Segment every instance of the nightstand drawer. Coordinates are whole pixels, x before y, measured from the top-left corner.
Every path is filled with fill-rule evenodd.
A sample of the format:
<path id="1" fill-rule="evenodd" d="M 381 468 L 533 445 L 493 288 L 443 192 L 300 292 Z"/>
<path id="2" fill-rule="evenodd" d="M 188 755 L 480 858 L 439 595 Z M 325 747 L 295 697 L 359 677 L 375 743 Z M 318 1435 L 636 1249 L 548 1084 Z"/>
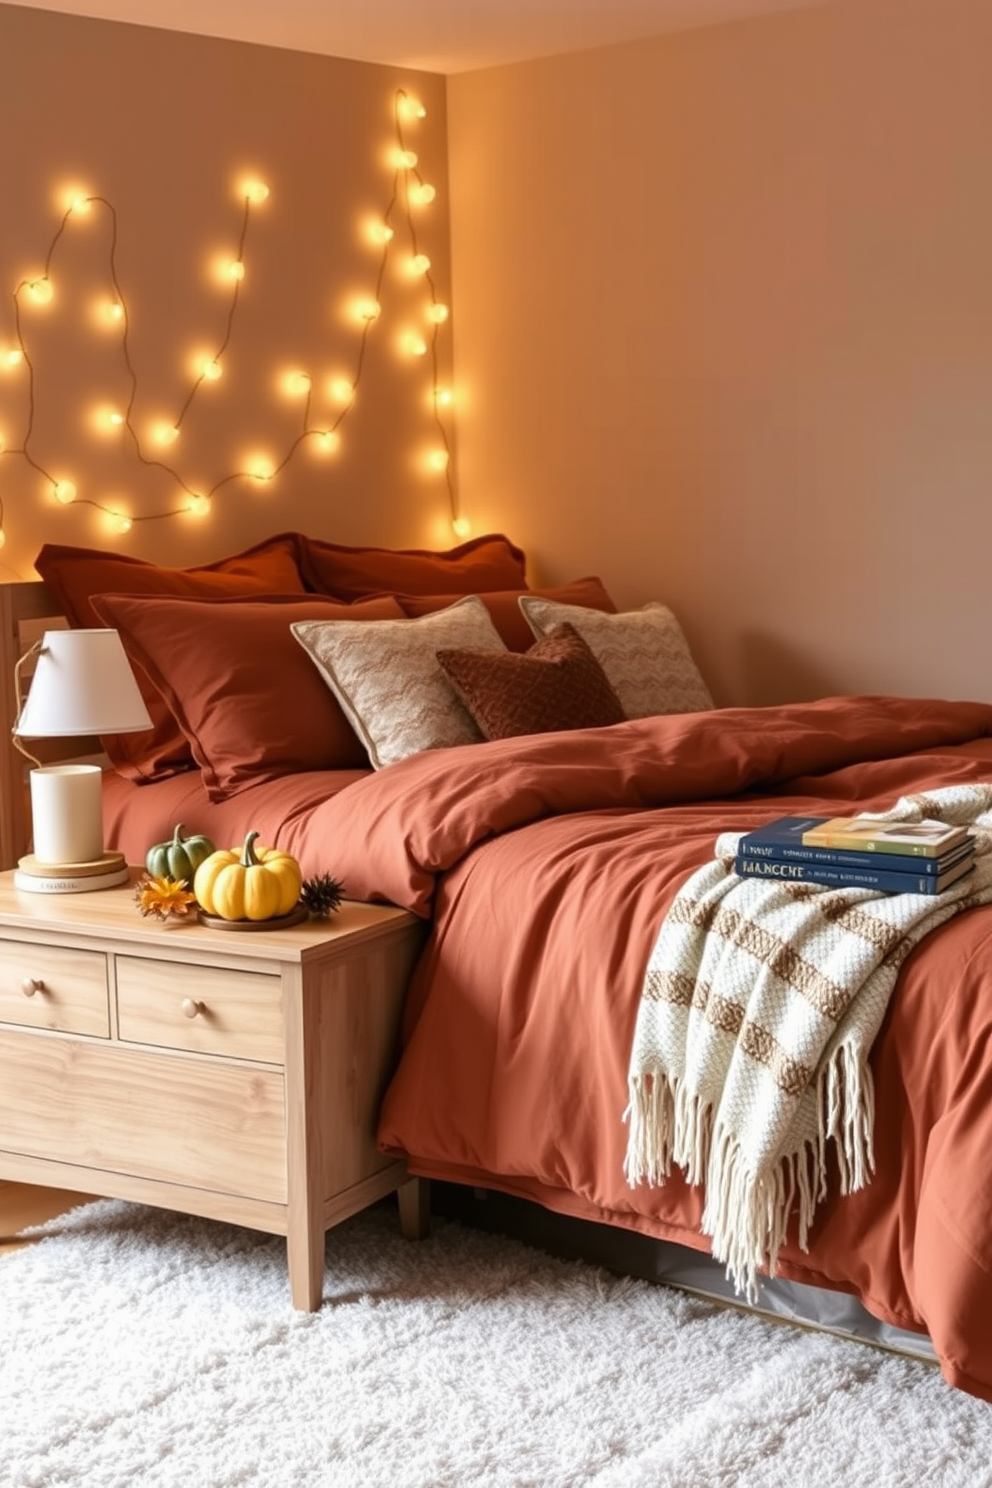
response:
<path id="1" fill-rule="evenodd" d="M 72 950 L 25 941 L 0 939 L 0 1022 L 108 1038 L 110 1034 L 107 959 L 101 952 Z"/>
<path id="2" fill-rule="evenodd" d="M 275 976 L 241 970 L 174 963 L 118 955 L 116 961 L 119 1037 L 124 1041 L 282 1065 L 284 1057 L 280 979 Z"/>
<path id="3" fill-rule="evenodd" d="M 0 1029 L 0 1058 L 5 1076 L 0 1084 L 0 1148 L 89 1169 L 125 1173 L 152 1180 L 281 1203 L 286 1200 L 286 1126 L 283 1072 L 139 1050 L 93 1041 L 40 1038 L 25 1031 Z"/>

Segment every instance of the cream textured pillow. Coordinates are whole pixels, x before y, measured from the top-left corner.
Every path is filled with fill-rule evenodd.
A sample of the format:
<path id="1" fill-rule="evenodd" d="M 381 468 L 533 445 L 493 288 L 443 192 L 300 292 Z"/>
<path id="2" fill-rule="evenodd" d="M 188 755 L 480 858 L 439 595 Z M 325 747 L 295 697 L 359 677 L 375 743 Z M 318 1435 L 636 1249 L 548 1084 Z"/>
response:
<path id="1" fill-rule="evenodd" d="M 536 636 L 543 637 L 558 624 L 568 622 L 583 637 L 602 667 L 628 719 L 713 709 L 713 700 L 693 660 L 680 625 L 671 610 L 661 603 L 652 603 L 637 611 L 612 614 L 524 595 L 517 601 Z"/>
<path id="2" fill-rule="evenodd" d="M 289 627 L 315 663 L 368 752 L 376 770 L 423 750 L 480 742 L 483 735 L 449 683 L 435 655 L 440 648 L 503 652 L 506 648 L 481 601 L 470 595 L 437 612 L 415 619 L 372 621 L 298 621 Z"/>

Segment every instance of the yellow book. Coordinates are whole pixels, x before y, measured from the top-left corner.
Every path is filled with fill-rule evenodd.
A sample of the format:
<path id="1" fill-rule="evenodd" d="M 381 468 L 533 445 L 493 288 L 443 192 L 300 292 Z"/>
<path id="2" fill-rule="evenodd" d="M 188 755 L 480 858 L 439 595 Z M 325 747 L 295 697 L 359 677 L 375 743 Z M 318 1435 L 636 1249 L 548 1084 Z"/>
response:
<path id="1" fill-rule="evenodd" d="M 957 848 L 968 836 L 967 829 L 932 820 L 913 823 L 867 821 L 862 818 L 831 818 L 804 832 L 801 839 L 804 846 L 856 851 L 861 853 L 874 852 L 936 858 Z"/>

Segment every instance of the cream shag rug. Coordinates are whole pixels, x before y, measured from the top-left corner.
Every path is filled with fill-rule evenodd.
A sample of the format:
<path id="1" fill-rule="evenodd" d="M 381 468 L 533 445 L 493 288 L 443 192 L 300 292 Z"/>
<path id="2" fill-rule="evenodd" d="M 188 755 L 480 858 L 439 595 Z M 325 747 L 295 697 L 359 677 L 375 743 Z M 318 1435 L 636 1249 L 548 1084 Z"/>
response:
<path id="1" fill-rule="evenodd" d="M 389 1206 L 358 1216 L 329 1234 L 324 1307 L 310 1316 L 289 1307 L 283 1242 L 245 1230 L 104 1200 L 43 1226 L 45 1239 L 0 1261 L 0 1483 L 5 1488 L 242 1488 L 579 1488 L 834 1488 L 992 1488 L 992 1407 L 948 1389 L 934 1369 L 859 1345 L 722 1310 L 658 1285 L 632 1281 L 442 1221 L 422 1245 L 402 1241 Z"/>

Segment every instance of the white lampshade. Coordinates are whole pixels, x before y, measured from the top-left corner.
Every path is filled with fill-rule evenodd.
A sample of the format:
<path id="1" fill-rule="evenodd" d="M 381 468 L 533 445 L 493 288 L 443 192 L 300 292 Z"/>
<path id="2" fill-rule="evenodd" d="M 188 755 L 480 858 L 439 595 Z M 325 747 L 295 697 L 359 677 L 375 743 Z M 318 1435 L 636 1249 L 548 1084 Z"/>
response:
<path id="1" fill-rule="evenodd" d="M 30 688 L 14 730 L 15 735 L 32 738 L 62 737 L 142 731 L 153 726 L 118 633 L 110 628 L 45 631 Z"/>
<path id="2" fill-rule="evenodd" d="M 15 676 L 20 701 L 20 670 L 33 656 L 37 658 L 30 689 L 13 731 L 15 738 L 79 737 L 146 730 L 153 726 L 117 631 L 109 629 L 51 630 L 19 661 Z M 14 878 L 18 888 L 50 892 L 75 892 L 81 889 L 107 887 L 126 880 L 128 873 L 121 853 L 103 853 L 102 770 L 98 765 L 80 763 L 43 766 L 20 745 L 16 746 L 37 766 L 30 773 L 34 852 L 20 861 L 20 871 Z"/>

